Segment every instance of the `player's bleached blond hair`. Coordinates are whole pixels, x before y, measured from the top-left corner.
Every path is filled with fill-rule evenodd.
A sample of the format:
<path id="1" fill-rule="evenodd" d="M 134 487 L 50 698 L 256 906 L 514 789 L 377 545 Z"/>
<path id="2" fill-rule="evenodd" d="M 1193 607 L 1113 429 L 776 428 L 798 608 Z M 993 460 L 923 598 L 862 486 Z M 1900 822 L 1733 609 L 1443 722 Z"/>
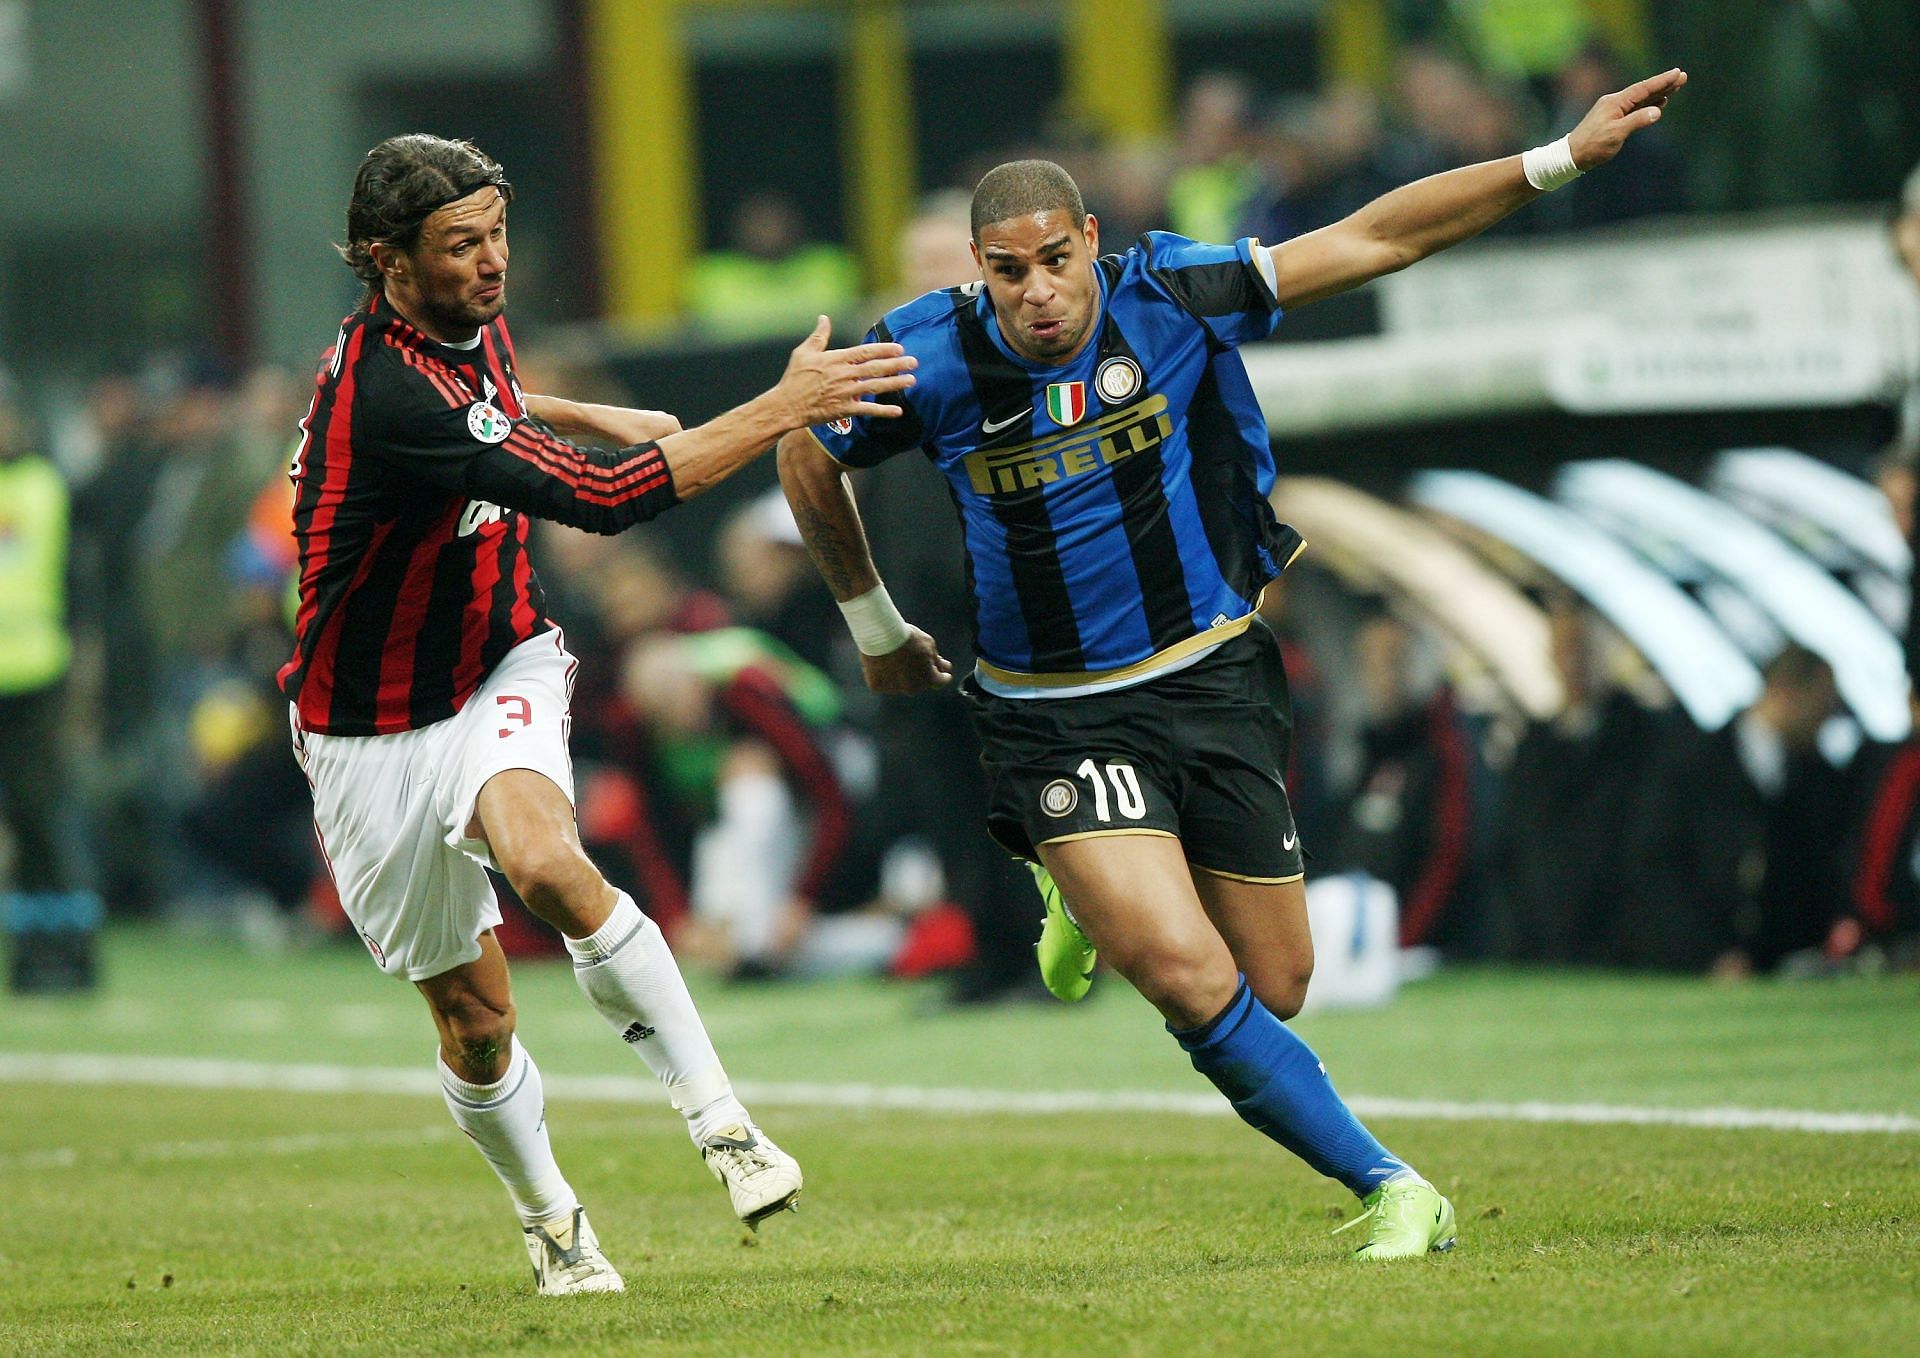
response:
<path id="1" fill-rule="evenodd" d="M 976 243 L 984 226 L 1046 211 L 1067 210 L 1076 228 L 1085 226 L 1086 214 L 1080 189 L 1065 169 L 1053 162 L 1037 158 L 1002 163 L 991 170 L 978 183 L 971 201 L 971 233 Z"/>

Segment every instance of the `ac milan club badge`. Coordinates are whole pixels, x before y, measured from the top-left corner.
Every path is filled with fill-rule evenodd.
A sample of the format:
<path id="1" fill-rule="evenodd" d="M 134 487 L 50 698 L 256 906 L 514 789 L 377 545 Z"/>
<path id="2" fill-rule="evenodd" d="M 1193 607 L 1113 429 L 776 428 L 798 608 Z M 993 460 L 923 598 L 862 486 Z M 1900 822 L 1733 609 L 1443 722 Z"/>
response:
<path id="1" fill-rule="evenodd" d="M 853 422 L 851 417 L 841 417 L 828 422 L 826 427 L 835 434 L 844 436 L 850 434 L 852 430 Z"/>
<path id="2" fill-rule="evenodd" d="M 1136 361 L 1124 356 L 1115 356 L 1104 361 L 1096 372 L 1095 387 L 1104 403 L 1111 406 L 1128 400 L 1139 390 L 1142 382 L 1142 372 Z"/>
<path id="3" fill-rule="evenodd" d="M 1085 383 L 1080 381 L 1052 383 L 1046 388 L 1045 403 L 1049 417 L 1057 426 L 1066 427 L 1077 423 L 1085 416 L 1087 407 Z"/>

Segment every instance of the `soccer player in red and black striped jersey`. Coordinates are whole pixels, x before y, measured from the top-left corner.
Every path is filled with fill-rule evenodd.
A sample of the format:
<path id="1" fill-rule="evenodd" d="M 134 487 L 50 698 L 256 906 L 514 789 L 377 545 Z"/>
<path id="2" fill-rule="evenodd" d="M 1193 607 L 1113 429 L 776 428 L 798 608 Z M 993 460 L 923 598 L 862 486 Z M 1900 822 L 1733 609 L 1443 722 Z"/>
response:
<path id="1" fill-rule="evenodd" d="M 539 1072 L 516 1039 L 507 967 L 492 930 L 501 917 L 484 869 L 497 866 L 532 910 L 562 932 L 587 996 L 664 1083 L 706 1162 L 748 1225 L 793 1203 L 802 1183 L 798 1165 L 760 1132 L 734 1094 L 657 926 L 603 878 L 579 846 L 566 741 L 574 663 L 549 617 L 527 553 L 530 516 L 613 534 L 691 498 L 763 452 L 783 433 L 828 419 L 898 414 L 876 399 L 911 386 L 914 361 L 891 343 L 828 351 L 826 317 L 794 351 L 779 383 L 757 398 L 691 431 L 661 412 L 582 404 L 521 390 L 506 322 L 508 184 L 500 167 L 471 144 L 412 134 L 381 142 L 360 165 L 340 253 L 368 289 L 321 368 L 293 470 L 300 563 L 295 653 L 279 676 L 291 706 L 295 749 L 314 789 L 317 827 L 345 908 L 381 969 L 417 983 L 440 1029 L 439 1074 L 450 1111 L 510 1190 L 541 1293 L 621 1290 L 548 1146 Z"/>

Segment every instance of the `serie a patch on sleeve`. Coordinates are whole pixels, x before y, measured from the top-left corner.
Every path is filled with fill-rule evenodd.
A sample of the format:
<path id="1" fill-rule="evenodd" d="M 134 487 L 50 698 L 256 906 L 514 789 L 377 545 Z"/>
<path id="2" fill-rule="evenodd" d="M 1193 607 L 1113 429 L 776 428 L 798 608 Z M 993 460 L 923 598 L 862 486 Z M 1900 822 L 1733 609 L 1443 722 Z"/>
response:
<path id="1" fill-rule="evenodd" d="M 468 429 L 474 438 L 484 444 L 497 444 L 503 442 L 511 432 L 513 423 L 510 417 L 487 401 L 477 401 L 468 407 L 466 415 Z"/>

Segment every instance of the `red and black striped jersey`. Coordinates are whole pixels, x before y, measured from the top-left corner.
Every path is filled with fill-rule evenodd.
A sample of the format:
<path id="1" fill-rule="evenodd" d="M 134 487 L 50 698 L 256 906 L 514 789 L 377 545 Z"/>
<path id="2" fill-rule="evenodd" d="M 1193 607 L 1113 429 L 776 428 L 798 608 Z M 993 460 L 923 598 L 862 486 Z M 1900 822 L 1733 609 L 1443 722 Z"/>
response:
<path id="1" fill-rule="evenodd" d="M 487 324 L 470 350 L 439 344 L 405 321 L 383 299 L 347 318 L 320 373 L 292 470 L 300 569 L 295 652 L 277 676 L 304 729 L 329 735 L 376 735 L 415 729 L 454 715 L 509 649 L 552 627 L 527 551 L 531 515 L 602 533 L 615 533 L 677 503 L 668 463 L 653 442 L 607 452 L 572 445 L 527 416 L 504 318 Z"/>

